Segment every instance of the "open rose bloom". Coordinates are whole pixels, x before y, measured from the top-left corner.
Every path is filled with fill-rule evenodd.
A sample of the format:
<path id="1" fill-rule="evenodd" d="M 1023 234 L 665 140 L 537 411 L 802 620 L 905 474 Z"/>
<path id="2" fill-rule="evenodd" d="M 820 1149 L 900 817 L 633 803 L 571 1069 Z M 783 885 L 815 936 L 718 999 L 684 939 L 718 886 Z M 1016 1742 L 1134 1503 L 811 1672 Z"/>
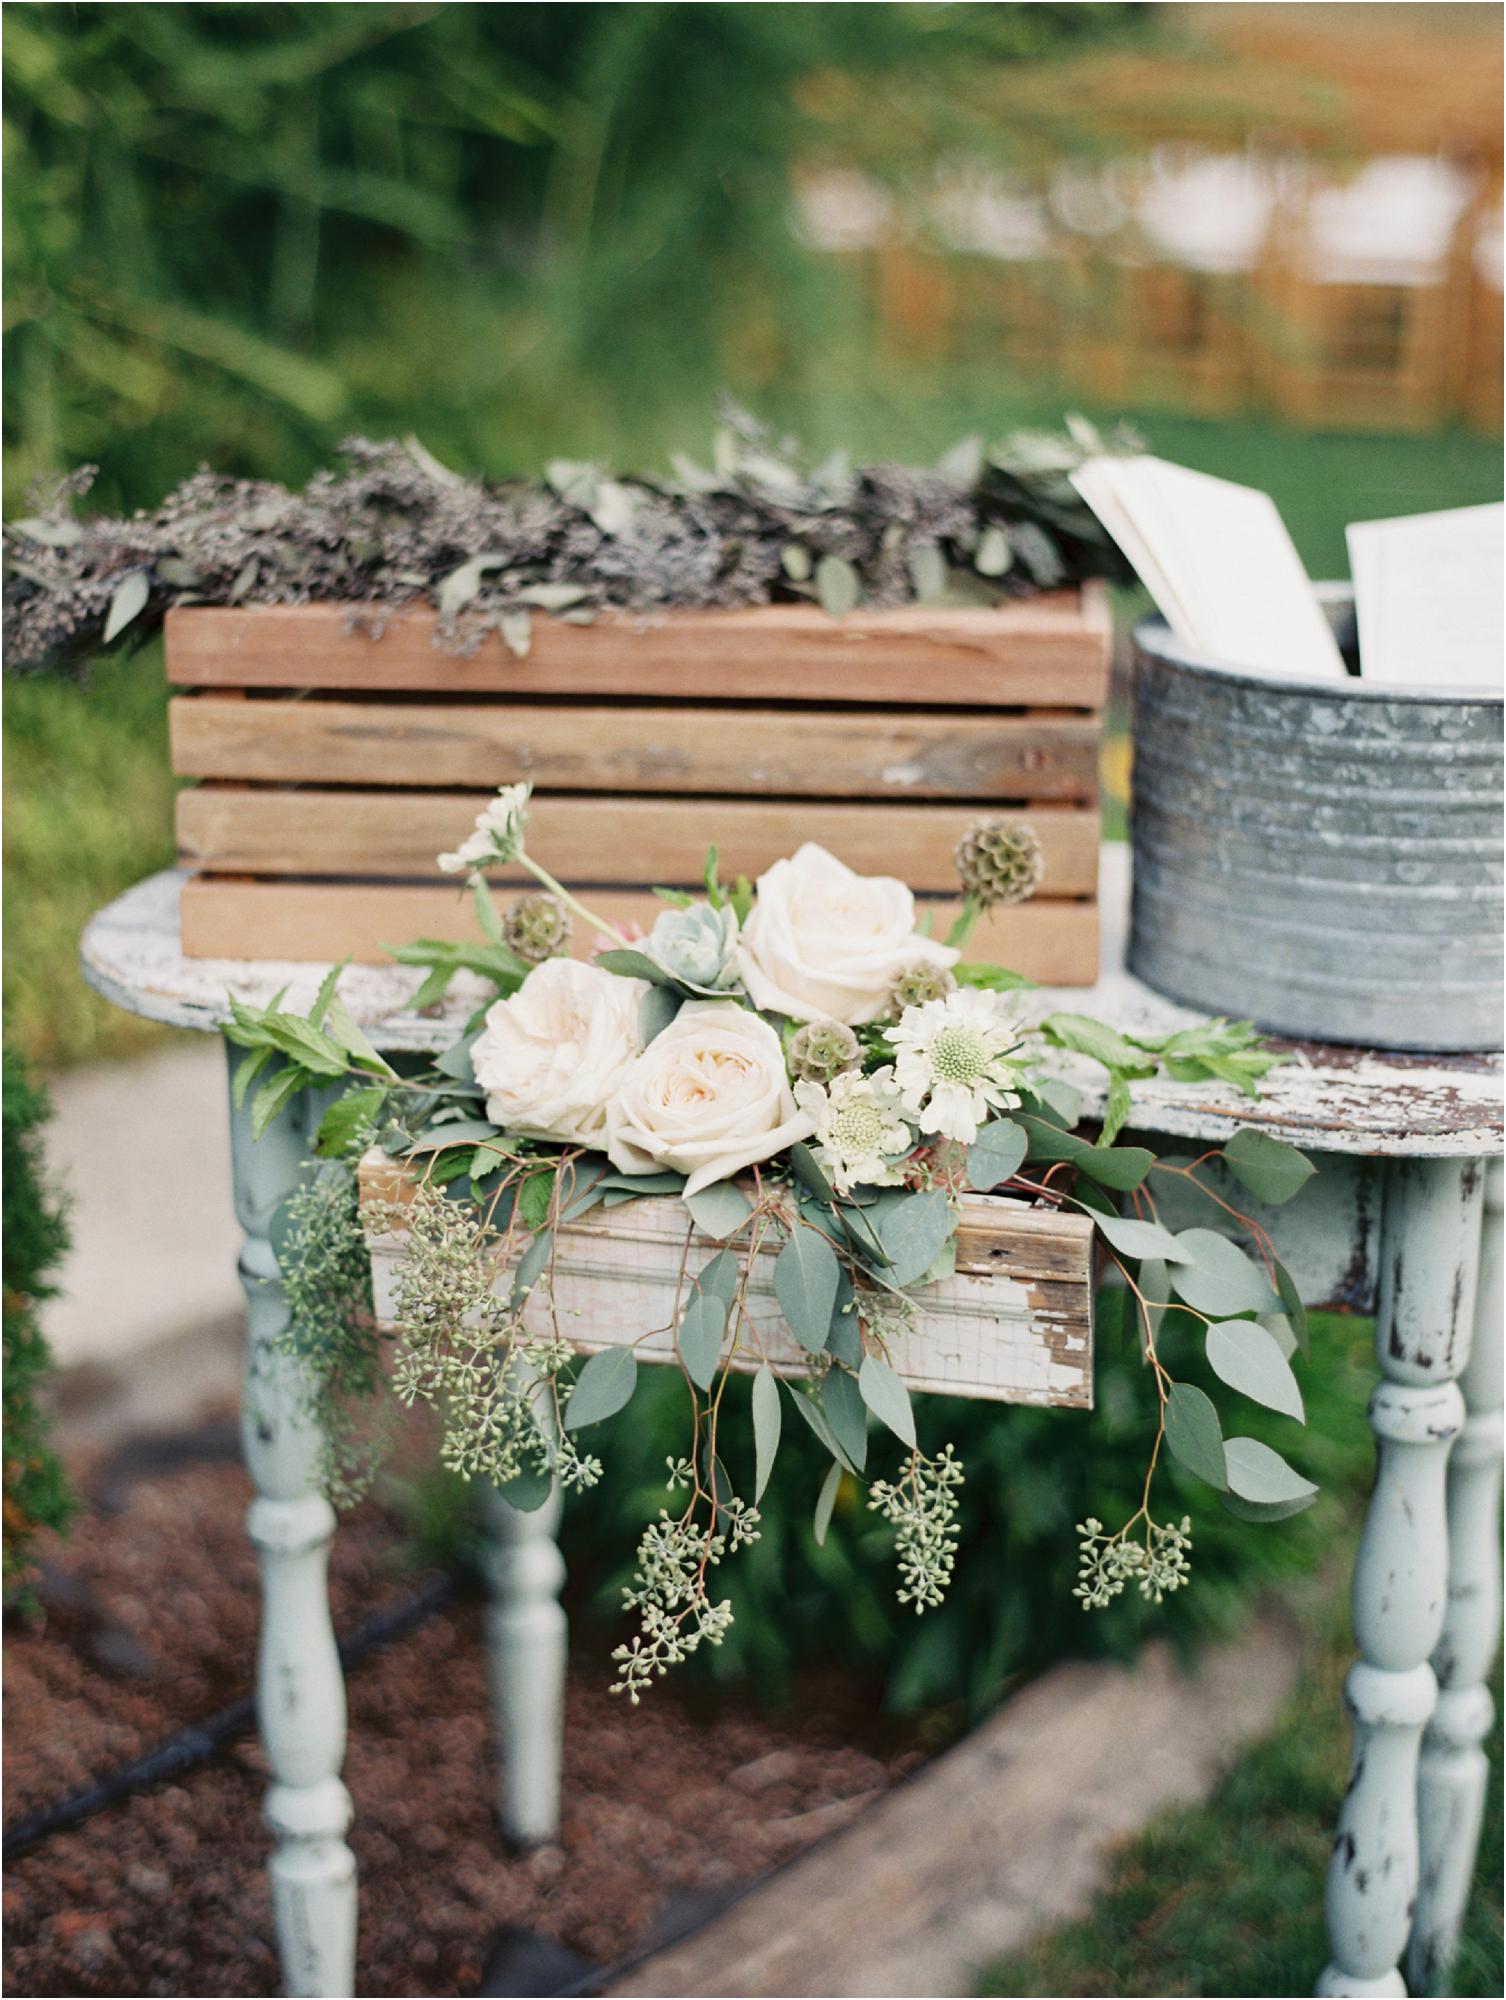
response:
<path id="1" fill-rule="evenodd" d="M 736 962 L 754 1006 L 801 1022 L 826 1018 L 853 1026 L 872 1022 L 884 1014 L 898 972 L 922 962 L 948 969 L 960 957 L 957 951 L 917 934 L 913 892 L 897 878 L 859 875 L 819 845 L 807 843 L 792 857 L 778 861 L 758 879 L 755 905 L 742 931 Z"/>

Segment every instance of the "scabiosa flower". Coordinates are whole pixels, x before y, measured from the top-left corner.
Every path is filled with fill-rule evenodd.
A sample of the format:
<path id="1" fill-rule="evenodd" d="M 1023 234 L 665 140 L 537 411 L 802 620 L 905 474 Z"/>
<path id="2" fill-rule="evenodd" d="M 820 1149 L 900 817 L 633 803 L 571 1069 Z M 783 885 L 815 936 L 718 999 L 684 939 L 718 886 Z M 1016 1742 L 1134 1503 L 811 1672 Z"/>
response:
<path id="1" fill-rule="evenodd" d="M 543 890 L 520 895 L 502 916 L 503 939 L 518 957 L 531 964 L 537 964 L 568 951 L 571 934 L 571 917 L 558 898 Z"/>
<path id="2" fill-rule="evenodd" d="M 825 1086 L 804 1080 L 793 1085 L 796 1102 L 814 1121 L 817 1159 L 840 1193 L 856 1184 L 891 1186 L 901 1181 L 904 1157 L 913 1148 L 914 1136 L 905 1120 L 903 1100 L 891 1067 L 886 1066 L 866 1076 L 856 1070 L 844 1071 Z"/>
<path id="3" fill-rule="evenodd" d="M 860 1065 L 861 1047 L 851 1027 L 832 1020 L 819 1020 L 802 1026 L 791 1039 L 787 1053 L 788 1068 L 792 1077 L 810 1083 L 820 1084 Z"/>
<path id="4" fill-rule="evenodd" d="M 1042 878 L 1044 863 L 1040 839 L 1030 826 L 993 816 L 978 819 L 961 838 L 955 850 L 955 863 L 962 886 L 981 911 L 998 904 L 1016 904 L 1033 896 Z"/>
<path id="5" fill-rule="evenodd" d="M 887 1035 L 896 1052 L 895 1074 L 907 1111 L 918 1120 L 922 1131 L 970 1144 L 989 1114 L 1016 1104 L 1017 1068 L 1009 1058 L 1020 1042 L 1015 1026 L 996 994 L 965 987 L 944 998 L 908 1009 Z"/>
<path id="6" fill-rule="evenodd" d="M 943 998 L 956 990 L 956 979 L 948 968 L 923 960 L 918 960 L 902 969 L 895 978 L 890 995 L 891 1017 L 899 1017 L 907 1008 Z"/>
<path id="7" fill-rule="evenodd" d="M 521 851 L 532 784 L 525 782 L 500 787 L 497 794 L 478 815 L 473 830 L 455 851 L 439 854 L 436 862 L 442 872 L 452 874 L 475 872 L 488 866 L 512 862 Z"/>

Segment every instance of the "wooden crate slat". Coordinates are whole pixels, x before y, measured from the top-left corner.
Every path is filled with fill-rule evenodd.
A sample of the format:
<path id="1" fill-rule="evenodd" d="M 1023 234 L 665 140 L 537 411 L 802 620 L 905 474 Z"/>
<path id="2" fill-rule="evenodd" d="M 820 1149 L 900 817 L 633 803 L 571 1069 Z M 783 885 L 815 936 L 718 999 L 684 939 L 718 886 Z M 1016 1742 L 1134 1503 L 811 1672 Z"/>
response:
<path id="1" fill-rule="evenodd" d="M 492 702 L 247 700 L 211 693 L 176 697 L 169 706 L 173 768 L 181 776 L 262 781 L 490 788 L 527 777 L 542 788 L 641 792 L 985 799 L 1093 799 L 1097 786 L 1098 719 L 1077 713 L 1004 715 L 748 710 L 710 722 L 703 709 L 656 706 L 551 706 L 507 699 L 500 686 Z"/>
<path id="2" fill-rule="evenodd" d="M 536 616 L 529 656 L 517 661 L 493 632 L 469 660 L 434 645 L 435 614 L 424 608 L 389 615 L 377 641 L 349 629 L 352 608 L 336 604 L 178 609 L 166 615 L 167 677 L 178 685 L 431 691 L 520 696 L 613 694 L 727 700 L 1101 708 L 1107 693 L 1110 629 L 1106 594 L 1093 584 L 988 610 L 940 610 L 917 606 L 832 620 L 816 606 L 776 605 L 729 611 L 679 611 L 655 621 L 607 615 L 588 627 Z"/>
<path id="3" fill-rule="evenodd" d="M 922 1292 L 915 1329 L 889 1343 L 890 1359 L 912 1387 L 926 1391 L 1050 1406 L 1092 1406 L 1092 1226 L 1088 1218 L 1023 1208 L 995 1197 L 964 1195 L 956 1275 Z M 608 1211 L 596 1210 L 559 1233 L 554 1275 L 555 1300 L 573 1343 L 588 1351 L 632 1343 L 641 1361 L 675 1361 L 670 1323 L 682 1266 L 692 1275 L 715 1254 L 716 1246 L 696 1236 L 686 1257 L 687 1215 L 674 1200 L 642 1199 Z M 773 1247 L 759 1255 L 748 1289 L 749 1313 L 771 1363 L 785 1371 L 804 1376 L 811 1364 L 780 1318 L 772 1286 Z M 401 1232 L 375 1240 L 373 1274 L 379 1315 L 387 1316 L 403 1243 Z M 392 1162 L 362 1164 L 362 1193 L 391 1199 Z M 735 1360 L 740 1369 L 756 1368 L 760 1356 L 751 1351 Z M 1049 1261 L 1053 1276 L 1040 1275 L 1041 1263 Z"/>
<path id="4" fill-rule="evenodd" d="M 819 842 L 862 874 L 897 871 L 917 890 L 955 890 L 954 848 L 976 809 L 958 806 L 579 797 L 540 795 L 531 806 L 530 847 L 566 885 L 593 882 L 699 884 L 708 839 L 715 835 L 725 876 L 756 875 L 806 840 Z M 203 785 L 180 793 L 175 808 L 182 865 L 207 871 L 256 875 L 306 875 L 315 856 L 321 873 L 357 877 L 428 877 L 441 882 L 434 858 L 466 834 L 481 802 L 476 794 L 255 789 Z M 1029 811 L 1045 850 L 1044 896 L 1083 896 L 1097 887 L 1098 811 L 1085 808 Z M 527 881 L 525 871 L 517 867 L 497 870 L 498 881 Z"/>
<path id="5" fill-rule="evenodd" d="M 185 883 L 181 896 L 182 947 L 187 956 L 329 962 L 347 956 L 359 963 L 385 963 L 385 946 L 407 943 L 421 936 L 480 941 L 470 898 L 454 888 L 427 885 L 253 880 L 198 875 Z M 1098 910 L 1093 900 L 1039 900 L 989 913 L 974 930 L 968 956 L 1008 966 L 1044 985 L 1090 986 L 1098 976 Z M 635 922 L 648 929 L 663 906 L 650 893 L 607 889 L 588 896 L 591 906 L 613 923 Z M 955 902 L 934 901 L 934 934 L 943 936 L 956 910 Z M 590 950 L 593 940 L 577 938 L 577 951 Z"/>

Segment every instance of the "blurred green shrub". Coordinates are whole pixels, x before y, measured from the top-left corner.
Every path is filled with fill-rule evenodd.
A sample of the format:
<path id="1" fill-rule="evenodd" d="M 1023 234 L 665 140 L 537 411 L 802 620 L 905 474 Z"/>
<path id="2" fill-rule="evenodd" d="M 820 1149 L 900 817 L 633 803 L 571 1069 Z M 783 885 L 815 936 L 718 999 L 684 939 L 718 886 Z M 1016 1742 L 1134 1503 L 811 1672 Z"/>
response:
<path id="1" fill-rule="evenodd" d="M 728 1561 L 721 1576 L 736 1617 L 724 1646 L 695 1655 L 686 1671 L 721 1682 L 746 1677 L 777 1700 L 800 1665 L 836 1662 L 881 1681 L 887 1704 L 898 1709 L 951 1705 L 971 1715 L 990 1705 L 1011 1680 L 1068 1655 L 1130 1656 L 1144 1639 L 1161 1633 L 1182 1648 L 1233 1628 L 1257 1591 L 1310 1569 L 1332 1543 L 1336 1520 L 1364 1488 L 1372 1459 L 1364 1412 L 1370 1381 L 1369 1322 L 1314 1315 L 1312 1361 L 1302 1372 L 1309 1424 L 1302 1434 L 1249 1405 L 1247 1430 L 1279 1446 L 1326 1491 L 1311 1512 L 1271 1527 L 1239 1522 L 1171 1463 L 1157 1472 L 1161 1516 L 1192 1515 L 1192 1582 L 1156 1608 L 1128 1592 L 1105 1612 L 1086 1614 L 1076 1599 L 1077 1525 L 1089 1512 L 1117 1522 L 1138 1505 L 1153 1422 L 1153 1389 L 1139 1355 L 1100 1333 L 1094 1412 L 1066 1412 L 926 1396 L 916 1403 L 922 1443 L 929 1451 L 952 1439 L 966 1467 L 955 1578 L 945 1606 L 921 1616 L 895 1602 L 891 1536 L 848 1481 L 823 1547 L 815 1544 L 810 1519 L 829 1460 L 801 1426 L 785 1421 L 779 1474 L 764 1496 L 761 1541 Z M 563 1533 L 571 1574 L 595 1621 L 612 1621 L 639 1530 L 665 1504 L 664 1457 L 682 1419 L 683 1384 L 666 1368 L 639 1383 L 631 1425 L 615 1428 L 610 1479 L 567 1505 Z M 753 1445 L 746 1383 L 723 1406 L 724 1453 L 730 1465 L 752 1465 Z M 885 1441 L 872 1433 L 869 1471 L 884 1467 Z M 1198 1377 L 1191 1357 L 1178 1355 L 1178 1372 Z M 791 1460 L 806 1467 L 804 1501 L 794 1504 L 802 1483 Z"/>
<path id="2" fill-rule="evenodd" d="M 951 148 L 997 157 L 1039 142 L 990 109 L 997 67 L 1135 26 L 1148 10 L 1121 4 L 680 5 L 200 4 L 59 6 L 14 0 L 4 36 L 9 461 L 13 504 L 34 477 L 89 459 L 102 466 L 98 498 L 113 510 L 148 503 L 206 457 L 222 469 L 300 481 L 354 428 L 381 435 L 417 429 L 446 462 L 499 474 L 563 451 L 600 452 L 604 438 L 657 459 L 665 411 L 705 413 L 714 388 L 849 380 L 843 345 L 864 310 L 833 260 L 805 251 L 788 225 L 793 164 L 852 159 L 883 175 L 926 169 Z"/>
<path id="3" fill-rule="evenodd" d="M 63 1202 L 47 1185 L 41 1151 L 41 1130 L 51 1112 L 45 1094 L 32 1085 L 21 1062 L 7 1050 L 3 1057 L 3 1151 L 0 1196 L 3 1200 L 3 1417 L 3 1585 L 6 1604 L 26 1601 L 32 1544 L 39 1529 L 64 1527 L 74 1508 L 63 1471 L 49 1438 L 49 1427 L 39 1402 L 39 1391 L 49 1369 L 49 1353 L 38 1322 L 37 1304 L 55 1291 L 48 1278 L 68 1246 Z"/>

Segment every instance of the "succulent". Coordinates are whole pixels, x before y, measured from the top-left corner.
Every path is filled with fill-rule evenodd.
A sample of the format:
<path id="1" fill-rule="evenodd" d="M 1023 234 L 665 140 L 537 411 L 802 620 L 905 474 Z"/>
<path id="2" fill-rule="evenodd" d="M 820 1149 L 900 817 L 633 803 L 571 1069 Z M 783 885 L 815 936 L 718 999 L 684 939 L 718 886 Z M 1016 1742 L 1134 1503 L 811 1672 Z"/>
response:
<path id="1" fill-rule="evenodd" d="M 571 935 L 571 918 L 564 906 L 554 895 L 541 890 L 520 895 L 502 916 L 502 929 L 505 942 L 518 957 L 528 963 L 536 965 L 568 951 Z"/>
<path id="2" fill-rule="evenodd" d="M 736 915 L 729 905 L 717 910 L 704 902 L 681 908 L 669 908 L 661 912 L 644 947 L 647 954 L 671 976 L 695 988 L 713 991 L 731 984 L 735 976 L 734 954 L 739 928 Z"/>
<path id="3" fill-rule="evenodd" d="M 932 1000 L 943 999 L 956 989 L 956 979 L 946 967 L 924 960 L 918 960 L 900 970 L 893 983 L 890 995 L 890 1015 L 897 1019 L 906 1009 Z"/>
<path id="4" fill-rule="evenodd" d="M 963 888 L 982 911 L 998 904 L 1016 904 L 1029 899 L 1036 891 L 1043 875 L 1044 859 L 1039 837 L 1030 826 L 993 815 L 977 820 L 961 838 L 955 851 L 955 864 Z"/>
<path id="5" fill-rule="evenodd" d="M 788 1045 L 787 1061 L 790 1074 L 795 1080 L 826 1084 L 840 1074 L 858 1067 L 861 1061 L 861 1047 L 852 1028 L 833 1020 L 820 1020 L 801 1026 Z"/>

